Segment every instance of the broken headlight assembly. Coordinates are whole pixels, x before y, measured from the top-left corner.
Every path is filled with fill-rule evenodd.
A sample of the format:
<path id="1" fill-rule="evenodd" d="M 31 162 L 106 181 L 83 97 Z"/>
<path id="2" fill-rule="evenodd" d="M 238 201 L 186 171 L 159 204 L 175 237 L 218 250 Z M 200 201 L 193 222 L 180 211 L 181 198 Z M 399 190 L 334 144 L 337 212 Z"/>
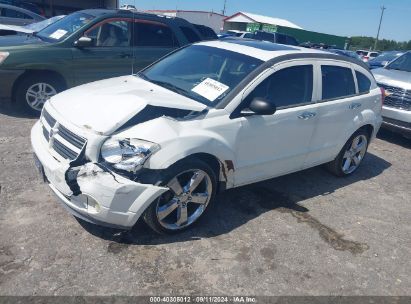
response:
<path id="1" fill-rule="evenodd" d="M 116 169 L 134 173 L 140 169 L 148 158 L 154 153 L 160 149 L 159 145 L 154 143 L 142 140 L 136 139 L 123 139 L 109 138 L 103 145 L 101 149 L 101 155 L 104 161 Z"/>

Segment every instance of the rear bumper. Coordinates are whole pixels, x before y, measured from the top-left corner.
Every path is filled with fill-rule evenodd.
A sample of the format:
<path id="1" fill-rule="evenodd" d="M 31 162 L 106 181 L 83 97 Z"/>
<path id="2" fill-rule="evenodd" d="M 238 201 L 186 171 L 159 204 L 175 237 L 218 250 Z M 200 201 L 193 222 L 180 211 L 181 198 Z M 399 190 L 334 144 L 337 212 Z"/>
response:
<path id="1" fill-rule="evenodd" d="M 22 70 L 0 70 L 0 99 L 9 99 L 13 96 L 12 95 L 13 86 L 18 77 L 24 73 L 24 71 Z"/>
<path id="2" fill-rule="evenodd" d="M 67 182 L 67 171 L 74 168 L 70 168 L 70 164 L 61 162 L 57 160 L 50 154 L 48 144 L 42 133 L 41 123 L 37 122 L 32 129 L 31 134 L 31 141 L 34 152 L 43 168 L 44 174 L 49 185 L 59 200 L 70 213 L 79 218 L 98 225 L 126 229 L 131 229 L 145 210 L 155 199 L 168 190 L 168 188 L 155 186 L 150 184 L 140 184 L 107 170 L 102 169 L 98 164 L 90 163 L 75 168 L 78 172 L 75 181 L 79 186 L 81 193 L 80 195 L 74 195 Z"/>

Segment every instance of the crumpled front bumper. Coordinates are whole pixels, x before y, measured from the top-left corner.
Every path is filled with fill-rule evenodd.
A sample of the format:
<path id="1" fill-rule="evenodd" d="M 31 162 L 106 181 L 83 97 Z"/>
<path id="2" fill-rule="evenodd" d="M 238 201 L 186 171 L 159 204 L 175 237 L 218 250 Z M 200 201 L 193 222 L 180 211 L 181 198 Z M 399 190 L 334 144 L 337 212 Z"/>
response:
<path id="1" fill-rule="evenodd" d="M 131 229 L 145 210 L 155 199 L 168 190 L 168 188 L 156 186 L 149 184 L 143 184 L 135 182 L 106 169 L 95 163 L 88 163 L 76 168 L 78 171 L 75 182 L 77 182 L 81 192 L 81 195 L 74 195 L 66 180 L 67 176 L 66 172 L 70 169 L 70 164 L 56 160 L 50 153 L 48 143 L 43 136 L 41 126 L 38 121 L 31 130 L 31 141 L 34 152 L 44 170 L 44 174 L 48 182 L 50 187 L 57 196 L 62 204 L 75 216 L 98 225 L 107 226 L 125 229 Z"/>

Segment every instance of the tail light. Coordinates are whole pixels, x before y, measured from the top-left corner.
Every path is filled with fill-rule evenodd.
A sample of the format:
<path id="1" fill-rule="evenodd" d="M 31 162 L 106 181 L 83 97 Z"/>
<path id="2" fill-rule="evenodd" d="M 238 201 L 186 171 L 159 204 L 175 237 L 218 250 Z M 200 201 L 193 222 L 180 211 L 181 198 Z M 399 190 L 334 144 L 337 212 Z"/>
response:
<path id="1" fill-rule="evenodd" d="M 369 59 L 369 56 L 364 56 L 363 59 L 366 63 Z"/>
<path id="2" fill-rule="evenodd" d="M 384 88 L 382 87 L 380 87 L 382 97 L 381 95 L 381 109 L 383 105 L 386 97 L 388 96 Z"/>

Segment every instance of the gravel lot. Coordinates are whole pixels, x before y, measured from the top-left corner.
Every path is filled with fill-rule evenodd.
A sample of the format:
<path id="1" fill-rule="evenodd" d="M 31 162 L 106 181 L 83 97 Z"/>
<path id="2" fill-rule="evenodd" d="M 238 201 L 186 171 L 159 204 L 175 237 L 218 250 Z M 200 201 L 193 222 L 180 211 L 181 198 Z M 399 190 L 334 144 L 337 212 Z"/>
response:
<path id="1" fill-rule="evenodd" d="M 368 156 L 355 176 L 343 179 L 332 176 L 320 167 L 225 192 L 218 196 L 218 204 L 211 217 L 206 218 L 195 229 L 173 237 L 160 237 L 154 234 L 140 222 L 132 232 L 127 233 L 101 228 L 77 221 L 60 206 L 46 185 L 40 182 L 34 166 L 29 139 L 29 131 L 35 120 L 12 110 L 8 104 L 0 105 L 0 295 L 168 295 L 172 294 L 235 295 L 411 295 L 411 160 L 411 142 L 389 132 L 382 132 L 370 147 Z"/>

